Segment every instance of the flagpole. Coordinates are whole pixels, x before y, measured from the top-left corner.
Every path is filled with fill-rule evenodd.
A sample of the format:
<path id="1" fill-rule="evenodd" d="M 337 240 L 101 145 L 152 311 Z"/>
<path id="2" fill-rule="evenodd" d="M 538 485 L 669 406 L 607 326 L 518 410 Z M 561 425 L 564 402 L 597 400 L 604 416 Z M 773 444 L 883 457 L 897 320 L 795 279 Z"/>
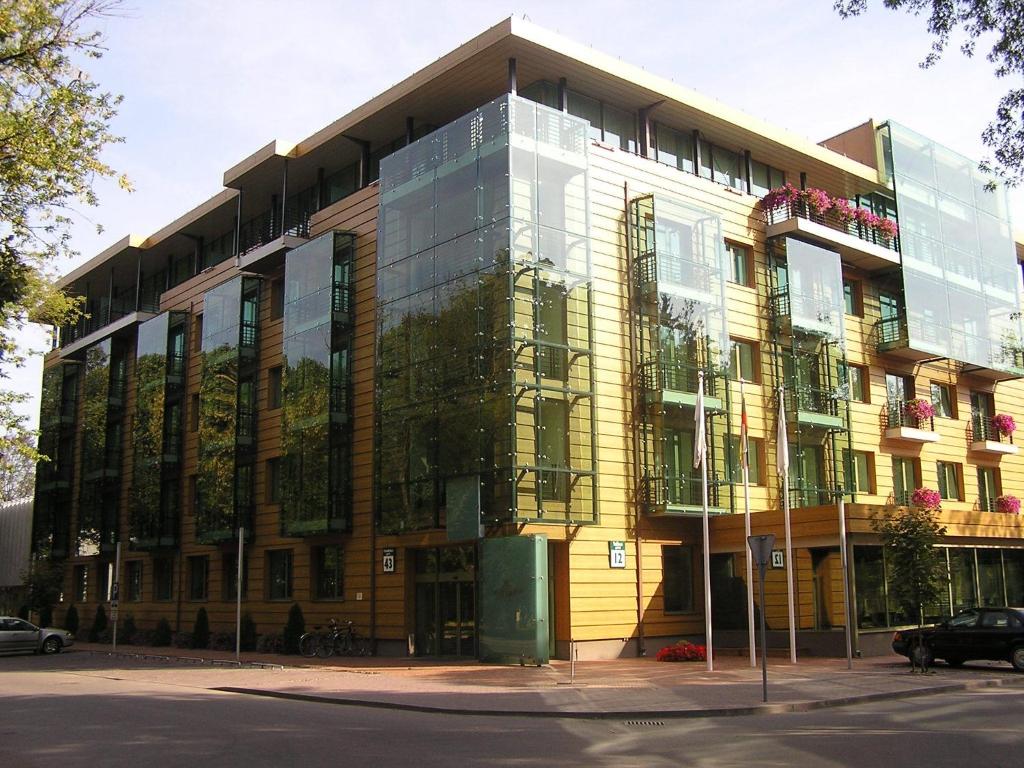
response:
<path id="1" fill-rule="evenodd" d="M 788 620 L 789 632 L 790 658 L 793 664 L 797 663 L 796 646 L 796 634 L 791 534 L 790 519 L 788 437 L 786 430 L 784 390 L 784 385 L 780 385 L 779 394 L 779 432 L 778 443 L 780 459 L 780 469 L 783 479 L 783 500 L 785 543 L 785 566 L 787 581 Z"/>
<path id="2" fill-rule="evenodd" d="M 703 541 L 704 565 L 704 591 L 706 634 L 706 651 L 707 669 L 710 673 L 714 670 L 713 657 L 713 644 L 711 598 L 709 520 L 707 474 L 705 421 L 704 414 L 704 371 L 698 371 L 698 397 L 695 411 L 696 431 L 695 459 L 699 462 L 701 470 Z"/>
<path id="3" fill-rule="evenodd" d="M 744 389 L 744 381 L 741 377 L 740 382 L 741 406 L 741 451 L 744 498 L 744 510 L 745 540 L 749 541 L 751 536 L 750 500 L 749 491 L 749 471 L 748 428 Z M 752 558 L 748 550 L 746 558 L 747 609 L 748 619 L 748 639 L 750 662 L 752 669 L 757 667 L 755 634 L 753 568 Z"/>

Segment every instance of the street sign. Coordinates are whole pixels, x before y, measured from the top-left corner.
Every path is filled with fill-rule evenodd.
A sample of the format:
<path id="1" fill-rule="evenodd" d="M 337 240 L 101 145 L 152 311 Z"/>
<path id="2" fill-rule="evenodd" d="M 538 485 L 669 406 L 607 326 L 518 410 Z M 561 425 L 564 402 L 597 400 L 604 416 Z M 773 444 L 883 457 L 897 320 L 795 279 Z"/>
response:
<path id="1" fill-rule="evenodd" d="M 771 567 L 775 569 L 785 568 L 784 552 L 781 550 L 773 550 L 771 553 Z"/>
<path id="2" fill-rule="evenodd" d="M 752 555 L 753 563 L 760 568 L 764 568 L 773 559 L 775 538 L 774 534 L 766 534 L 768 535 L 752 536 L 748 537 L 748 545 Z"/>
<path id="3" fill-rule="evenodd" d="M 626 567 L 626 554 L 624 541 L 609 541 L 609 567 L 621 569 Z"/>
<path id="4" fill-rule="evenodd" d="M 384 548 L 382 554 L 382 564 L 384 573 L 394 573 L 396 570 L 396 549 L 391 547 L 387 548 Z"/>
<path id="5" fill-rule="evenodd" d="M 112 604 L 116 606 L 119 598 L 119 583 L 115 581 L 112 586 L 111 593 L 111 600 Z"/>
<path id="6" fill-rule="evenodd" d="M 763 700 L 766 704 L 768 700 L 767 675 L 767 649 L 765 611 L 765 576 L 767 567 L 770 561 L 774 564 L 776 553 L 773 549 L 775 541 L 775 534 L 748 536 L 748 543 L 752 560 L 758 567 L 760 604 L 762 608 L 760 614 L 761 659 L 762 673 Z"/>

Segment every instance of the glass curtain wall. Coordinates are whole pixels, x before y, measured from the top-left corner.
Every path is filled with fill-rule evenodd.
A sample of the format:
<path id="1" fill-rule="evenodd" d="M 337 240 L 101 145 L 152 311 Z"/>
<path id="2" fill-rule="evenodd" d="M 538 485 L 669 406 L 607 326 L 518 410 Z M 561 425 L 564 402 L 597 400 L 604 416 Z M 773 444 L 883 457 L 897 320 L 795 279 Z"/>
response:
<path id="1" fill-rule="evenodd" d="M 354 236 L 346 233 L 328 233 L 287 253 L 285 271 L 283 404 L 282 409 L 281 504 L 282 535 L 301 536 L 349 529 L 350 521 L 351 410 L 349 360 L 353 325 L 350 317 Z"/>
<path id="2" fill-rule="evenodd" d="M 91 555 L 112 551 L 118 539 L 122 434 L 127 368 L 126 344 L 120 339 L 109 338 L 88 348 L 85 353 L 83 396 L 83 413 L 79 502 L 78 551 L 79 555 Z"/>
<path id="3" fill-rule="evenodd" d="M 251 532 L 255 430 L 255 362 L 259 292 L 259 278 L 239 276 L 205 293 L 201 344 L 202 372 L 200 383 L 199 446 L 196 510 L 196 537 L 200 543 L 215 543 L 236 537 L 239 525 Z"/>
<path id="4" fill-rule="evenodd" d="M 379 338 L 377 384 L 377 502 L 380 528 L 396 531 L 443 527 L 448 483 L 457 479 L 477 478 L 482 518 L 493 523 L 527 519 L 590 522 L 595 517 L 590 309 L 586 122 L 522 99 L 506 95 L 382 160 L 377 276 Z"/>
<path id="5" fill-rule="evenodd" d="M 641 426 L 643 478 L 646 509 L 649 514 L 702 505 L 701 478 L 692 467 L 694 412 L 699 373 L 704 372 L 705 411 L 709 438 L 709 506 L 724 506 L 718 492 L 728 473 L 728 408 L 723 408 L 731 352 L 726 314 L 725 291 L 729 273 L 719 219 L 714 213 L 660 195 L 641 197 L 631 203 L 631 245 L 638 316 L 640 378 L 644 395 L 644 420 Z"/>
<path id="6" fill-rule="evenodd" d="M 893 122 L 880 127 L 883 151 L 896 195 L 899 214 L 906 331 L 910 348 L 980 366 L 1024 376 L 1020 350 L 1022 338 L 1018 290 L 1018 268 L 1004 187 L 986 190 L 987 179 L 970 160 Z"/>
<path id="7" fill-rule="evenodd" d="M 136 396 L 133 436 L 134 463 L 129 515 L 130 538 L 133 548 L 140 549 L 177 544 L 179 535 L 180 469 L 182 446 L 182 408 L 186 355 L 185 329 L 187 312 L 165 312 L 139 326 L 135 368 Z"/>
<path id="8" fill-rule="evenodd" d="M 37 463 L 33 531 L 33 551 L 53 557 L 65 557 L 68 553 L 70 525 L 71 490 L 74 479 L 74 457 L 75 427 L 77 420 L 79 375 L 77 364 L 58 364 L 44 370 L 40 408 L 40 431 L 38 441 L 38 451 L 49 460 Z"/>

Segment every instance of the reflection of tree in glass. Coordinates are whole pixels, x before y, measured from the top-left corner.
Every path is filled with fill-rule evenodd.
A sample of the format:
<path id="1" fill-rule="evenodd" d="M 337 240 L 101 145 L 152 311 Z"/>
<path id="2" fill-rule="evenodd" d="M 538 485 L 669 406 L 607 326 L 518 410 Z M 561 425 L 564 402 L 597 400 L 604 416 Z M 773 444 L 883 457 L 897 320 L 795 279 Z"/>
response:
<path id="1" fill-rule="evenodd" d="M 199 470 L 197 481 L 199 500 L 196 511 L 196 525 L 198 538 L 208 540 L 231 538 L 235 518 L 234 490 L 235 475 L 238 378 L 238 348 L 226 344 L 202 353 L 203 365 L 200 387 Z"/>
<path id="2" fill-rule="evenodd" d="M 165 409 L 166 357 L 163 352 L 142 355 L 136 360 L 136 382 L 137 390 L 135 419 L 133 427 L 134 456 L 130 519 L 130 530 L 133 541 L 143 542 L 160 536 L 161 499 L 161 465 L 163 457 L 163 442 Z"/>

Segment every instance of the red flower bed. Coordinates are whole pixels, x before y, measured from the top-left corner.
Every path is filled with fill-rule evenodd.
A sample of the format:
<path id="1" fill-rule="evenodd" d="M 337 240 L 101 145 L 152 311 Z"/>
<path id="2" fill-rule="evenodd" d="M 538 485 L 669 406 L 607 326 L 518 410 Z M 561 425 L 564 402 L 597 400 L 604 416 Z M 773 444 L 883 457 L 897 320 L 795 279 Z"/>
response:
<path id="1" fill-rule="evenodd" d="M 706 650 L 705 646 L 694 644 L 686 641 L 682 641 L 673 645 L 667 646 L 659 650 L 656 655 L 656 660 L 673 662 L 684 661 L 706 661 Z"/>

